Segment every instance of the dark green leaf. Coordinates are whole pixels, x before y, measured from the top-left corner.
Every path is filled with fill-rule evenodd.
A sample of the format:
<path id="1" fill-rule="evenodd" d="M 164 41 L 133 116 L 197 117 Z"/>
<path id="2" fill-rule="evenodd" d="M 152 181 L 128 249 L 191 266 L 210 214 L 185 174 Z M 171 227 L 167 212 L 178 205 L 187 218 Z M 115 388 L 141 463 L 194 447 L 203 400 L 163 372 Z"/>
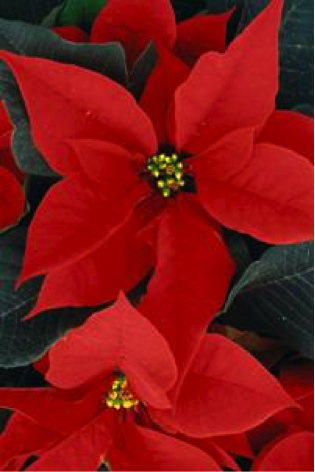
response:
<path id="1" fill-rule="evenodd" d="M 286 0 L 284 3 L 284 13 L 282 26 L 280 34 L 281 64 L 280 87 L 280 93 L 278 97 L 278 106 L 281 108 L 290 108 L 301 103 L 306 103 L 312 106 L 314 98 L 314 25 L 313 21 L 314 15 L 314 2 L 310 0 Z"/>
<path id="2" fill-rule="evenodd" d="M 313 286 L 314 260 L 313 243 L 309 242 L 301 244 L 278 246 L 268 249 L 259 261 L 252 263 L 230 293 L 225 308 L 225 313 L 220 318 L 223 323 L 231 325 L 239 329 L 253 331 L 257 333 L 282 340 L 289 347 L 307 357 L 313 357 Z"/>
<path id="3" fill-rule="evenodd" d="M 285 108 L 289 109 L 301 103 L 312 105 L 314 97 L 314 89 L 313 85 L 314 77 L 314 27 L 313 23 L 314 11 L 314 2 L 309 0 L 285 0 L 284 5 L 282 23 L 280 34 L 280 89 L 276 105 L 280 108 Z M 238 27 L 239 32 L 255 18 L 269 2 L 269 0 L 263 0 L 258 2 L 257 0 L 207 0 L 208 7 L 209 11 L 217 13 L 227 10 L 236 4 L 241 11 L 241 15 Z"/>
<path id="4" fill-rule="evenodd" d="M 60 5 L 53 9 L 49 15 L 43 20 L 43 25 L 50 27 L 57 26 L 61 26 L 76 25 L 88 31 L 101 10 L 106 4 L 108 0 L 66 0 Z"/>
<path id="5" fill-rule="evenodd" d="M 246 0 L 205 0 L 206 5 L 207 9 L 210 13 L 221 13 L 225 12 L 236 5 L 238 5 L 242 6 L 243 4 Z"/>
<path id="6" fill-rule="evenodd" d="M 205 4 L 204 0 L 171 0 L 176 16 L 176 17 L 178 21 L 182 21 L 187 19 L 197 14 L 205 8 Z"/>
<path id="7" fill-rule="evenodd" d="M 129 89 L 136 99 L 140 99 L 146 83 L 153 69 L 156 64 L 158 57 L 156 48 L 154 44 L 150 43 L 145 49 L 140 56 L 136 62 L 130 75 Z"/>
<path id="8" fill-rule="evenodd" d="M 74 64 L 103 74 L 124 85 L 126 84 L 126 68 L 124 51 L 119 43 L 109 43 L 104 45 L 90 44 L 77 44 L 62 40 L 55 34 L 43 27 L 30 25 L 19 22 L 12 22 L 0 19 L 0 48 L 18 54 L 35 57 L 40 57 L 64 63 Z M 54 174 L 34 146 L 30 133 L 29 119 L 19 89 L 13 76 L 9 69 L 2 64 L 0 68 L 0 94 L 4 100 L 16 129 L 13 142 L 13 150 L 19 166 L 25 173 L 50 176 Z"/>
<path id="9" fill-rule="evenodd" d="M 297 112 L 301 113 L 310 117 L 314 117 L 314 105 L 312 104 L 299 104 L 292 108 L 292 110 Z"/>
<path id="10" fill-rule="evenodd" d="M 229 249 L 231 255 L 235 263 L 236 269 L 236 278 L 240 277 L 251 263 L 252 261 L 251 255 L 248 247 L 245 241 L 244 236 L 236 232 L 231 230 L 225 229 L 223 234 L 224 240 Z"/>
<path id="11" fill-rule="evenodd" d="M 38 371 L 34 369 L 32 365 L 28 365 L 30 366 L 26 366 L 15 368 L 0 368 L 0 383 L 1 387 L 12 387 L 16 388 L 33 387 L 40 387 L 46 385 L 46 383 L 42 375 Z"/>
<path id="12" fill-rule="evenodd" d="M 21 225 L 0 235 L 0 358 L 0 367 L 9 368 L 27 365 L 41 357 L 55 341 L 65 334 L 68 330 L 81 324 L 94 309 L 65 309 L 46 312 L 28 321 L 22 321 L 34 305 L 42 282 L 37 278 L 23 285 L 19 290 L 15 290 L 15 280 L 21 269 L 27 228 Z"/>
<path id="13" fill-rule="evenodd" d="M 54 7 L 62 2 L 62 0 L 0 0 L 0 17 L 11 20 L 18 20 L 37 24 L 41 22 L 41 21 Z"/>

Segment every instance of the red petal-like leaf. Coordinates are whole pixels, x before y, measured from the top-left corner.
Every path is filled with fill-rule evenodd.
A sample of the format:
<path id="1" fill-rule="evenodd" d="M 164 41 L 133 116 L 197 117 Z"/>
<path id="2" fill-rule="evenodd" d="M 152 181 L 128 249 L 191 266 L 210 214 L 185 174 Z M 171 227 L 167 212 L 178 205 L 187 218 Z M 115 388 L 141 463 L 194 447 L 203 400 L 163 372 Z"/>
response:
<path id="1" fill-rule="evenodd" d="M 314 119 L 296 112 L 285 110 L 275 110 L 275 111 L 268 120 L 259 137 L 259 141 L 272 143 L 282 147 L 288 148 L 309 159 L 310 162 L 314 162 Z"/>
<path id="2" fill-rule="evenodd" d="M 177 31 L 176 53 L 189 65 L 193 65 L 202 54 L 212 51 L 224 52 L 226 45 L 226 33 L 227 27 L 232 11 L 226 13 L 213 15 L 198 15 L 188 20 L 179 23 Z"/>
<path id="3" fill-rule="evenodd" d="M 146 87 L 141 98 L 140 105 L 151 119 L 156 131 L 160 143 L 165 143 L 169 142 L 169 137 L 167 132 L 168 120 L 168 111 L 173 101 L 176 88 L 188 77 L 189 69 L 184 63 L 169 51 L 160 47 L 159 50 L 159 57 L 157 65 L 151 74 L 147 82 Z"/>
<path id="4" fill-rule="evenodd" d="M 140 182 L 139 174 L 142 172 L 145 161 L 141 155 L 136 156 L 119 145 L 110 142 L 94 140 L 81 139 L 79 140 L 73 140 L 69 141 L 70 146 L 74 149 L 75 154 L 84 172 L 90 180 L 98 185 L 100 192 L 104 193 L 107 198 L 112 194 L 112 198 L 117 198 L 117 194 L 126 192 L 130 187 L 135 186 Z"/>
<path id="5" fill-rule="evenodd" d="M 202 203 L 209 213 L 223 225 L 243 233 L 248 233 L 256 238 L 272 244 L 301 242 L 313 238 L 314 227 L 313 166 L 304 158 L 293 151 L 270 144 L 262 143 L 255 146 L 252 154 L 250 140 L 246 141 L 246 130 L 241 130 L 226 136 L 203 156 L 195 161 L 195 167 L 198 189 Z"/>
<path id="6" fill-rule="evenodd" d="M 176 37 L 176 29 L 175 16 L 171 4 L 169 0 L 150 1 L 144 0 L 109 0 L 92 27 L 91 42 L 106 42 L 117 41 L 122 43 L 126 52 L 129 65 L 133 64 L 145 47 L 151 40 L 161 44 L 170 49 L 174 44 Z"/>
<path id="7" fill-rule="evenodd" d="M 185 441 L 189 441 L 189 443 L 197 447 L 205 452 L 211 457 L 221 466 L 223 470 L 230 470 L 239 471 L 240 469 L 237 464 L 232 457 L 226 451 L 226 450 L 216 444 L 212 439 L 204 438 L 189 438 L 182 435 L 178 435 L 177 437 Z"/>
<path id="8" fill-rule="evenodd" d="M 111 446 L 112 440 L 107 421 L 108 411 L 105 411 L 90 423 L 66 438 L 54 447 L 41 454 L 39 459 L 26 470 L 33 471 L 97 471 L 104 457 Z"/>
<path id="9" fill-rule="evenodd" d="M 0 407 L 10 409 L 20 413 L 24 415 L 46 428 L 60 434 L 68 434 L 89 422 L 100 411 L 102 397 L 102 393 L 103 386 L 98 385 L 86 395 L 82 397 L 78 392 L 61 391 L 53 388 L 0 388 Z"/>
<path id="10" fill-rule="evenodd" d="M 50 447 L 60 436 L 56 433 L 43 427 L 26 417 L 17 413 L 10 418 L 10 419 L 0 437 L 0 470 L 13 470 L 13 465 L 13 463 L 19 463 L 20 467 L 14 469 L 15 470 L 20 470 L 29 456 L 34 455 L 44 449 Z"/>
<path id="11" fill-rule="evenodd" d="M 273 111 L 275 98 L 278 88 L 278 32 L 281 16 L 282 0 L 274 0 L 230 46 L 225 54 L 209 53 L 203 55 L 196 65 L 187 81 L 177 89 L 175 100 L 175 114 L 176 118 L 175 141 L 178 149 L 194 153 L 205 150 L 214 140 L 237 128 L 256 126 L 261 126 Z"/>
<path id="12" fill-rule="evenodd" d="M 124 372 L 133 389 L 140 399 L 157 408 L 166 408 L 170 406 L 165 392 L 171 388 L 176 380 L 177 374 L 176 364 L 168 345 L 151 323 L 131 306 L 125 297 L 121 294 L 117 302 L 111 307 L 94 315 L 81 327 L 73 331 L 65 338 L 59 341 L 50 351 L 50 369 L 46 377 L 52 384 L 62 388 L 74 388 L 98 378 L 102 378 L 118 369 Z"/>
<path id="13" fill-rule="evenodd" d="M 130 221 L 107 241 L 88 255 L 73 264 L 51 271 L 46 277 L 42 286 L 36 305 L 28 316 L 29 318 L 43 311 L 64 306 L 96 306 L 116 299 L 120 290 L 129 291 L 147 275 L 154 264 L 154 256 L 153 249 L 145 242 L 135 236 L 136 229 L 133 224 L 133 216 Z"/>
<path id="14" fill-rule="evenodd" d="M 126 423 L 120 432 L 117 433 L 113 447 L 110 451 L 108 457 L 110 465 L 113 470 L 138 471 L 199 471 L 217 471 L 221 470 L 218 464 L 210 456 L 200 449 L 188 443 L 156 431 L 128 423 Z"/>
<path id="15" fill-rule="evenodd" d="M 42 311 L 65 306 L 89 306 L 98 305 L 115 300 L 120 290 L 129 291 L 147 275 L 154 265 L 155 259 L 155 238 L 149 237 L 143 232 L 150 230 L 150 224 L 154 233 L 156 232 L 157 221 L 165 206 L 165 201 L 153 194 L 149 198 L 142 201 L 135 209 L 128 222 L 107 241 L 94 251 L 75 263 L 52 271 L 47 275 L 42 286 L 36 305 L 28 316 L 28 318 Z"/>
<path id="16" fill-rule="evenodd" d="M 191 368 L 184 381 L 178 399 L 176 414 L 176 420 L 181 431 L 185 434 L 198 437 L 216 436 L 241 433 L 263 422 L 269 417 L 279 411 L 296 406 L 295 402 L 287 395 L 275 378 L 271 375 L 247 352 L 223 336 L 214 334 L 205 336 L 204 340 Z"/>
<path id="17" fill-rule="evenodd" d="M 158 245 L 158 260 L 156 269 L 139 309 L 145 314 L 167 340 L 172 347 L 180 373 L 183 375 L 202 338 L 204 332 L 224 301 L 231 277 L 234 271 L 234 267 L 227 250 L 220 236 L 213 227 L 194 197 L 182 194 L 176 199 L 169 202 L 169 208 L 161 224 Z"/>
<path id="18" fill-rule="evenodd" d="M 141 185 L 139 180 L 139 186 L 134 186 L 135 181 L 129 179 L 129 175 L 121 174 L 121 184 L 124 189 L 116 186 L 116 182 L 112 182 L 109 174 L 102 194 L 96 187 L 91 185 L 87 178 L 82 174 L 74 174 L 55 185 L 49 190 L 37 211 L 29 230 L 25 260 L 20 282 L 32 276 L 48 272 L 53 269 L 74 263 L 102 245 L 108 239 L 121 227 L 125 224 L 138 200 L 146 193 L 147 187 Z M 107 199 L 104 192 L 108 192 Z"/>
<path id="19" fill-rule="evenodd" d="M 267 450 L 263 451 L 254 464 L 252 470 L 257 471 L 294 471 L 298 472 L 303 471 L 314 471 L 314 435 L 309 432 L 298 432 L 287 436 L 275 442 L 272 446 L 268 446 Z"/>
<path id="20" fill-rule="evenodd" d="M 25 204 L 25 196 L 20 184 L 17 180 L 15 176 L 5 168 L 0 166 L 0 229 L 4 228 L 17 223 L 18 219 L 23 215 Z"/>
<path id="21" fill-rule="evenodd" d="M 18 56 L 5 52 L 1 52 L 0 56 L 12 70 L 21 90 L 31 122 L 32 134 L 36 144 L 53 169 L 63 175 L 77 170 L 78 166 L 71 149 L 67 143 L 67 139 L 76 138 L 98 139 L 116 143 L 134 152 L 140 152 L 146 155 L 154 153 L 157 147 L 156 139 L 152 125 L 147 117 L 138 106 L 133 98 L 125 89 L 106 77 L 79 67 L 57 63 L 43 59 Z"/>

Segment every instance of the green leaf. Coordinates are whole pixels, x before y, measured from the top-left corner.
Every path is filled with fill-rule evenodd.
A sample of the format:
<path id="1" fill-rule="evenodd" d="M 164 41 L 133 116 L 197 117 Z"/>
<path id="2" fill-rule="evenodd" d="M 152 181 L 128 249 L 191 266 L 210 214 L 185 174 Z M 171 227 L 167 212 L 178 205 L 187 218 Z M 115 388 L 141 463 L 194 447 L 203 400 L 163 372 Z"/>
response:
<path id="1" fill-rule="evenodd" d="M 178 21 L 182 21 L 187 19 L 197 14 L 205 8 L 204 0 L 171 0 L 172 5 L 173 7 Z"/>
<path id="2" fill-rule="evenodd" d="M 260 260 L 251 264 L 239 281 L 233 288 L 229 295 L 224 311 L 220 318 L 223 323 L 231 325 L 239 329 L 251 331 L 281 340 L 289 347 L 307 357 L 313 357 L 313 313 L 314 304 L 313 300 L 314 282 L 314 247 L 312 241 L 301 244 L 287 245 L 281 245 L 270 248 L 263 255 Z"/>
<path id="3" fill-rule="evenodd" d="M 224 228 L 223 235 L 224 240 L 235 263 L 236 271 L 236 278 L 240 277 L 252 262 L 252 258 L 247 244 L 243 235 L 234 231 Z"/>
<path id="4" fill-rule="evenodd" d="M 30 364 L 42 356 L 50 347 L 54 343 L 70 329 L 83 323 L 89 315 L 97 309 L 67 309 L 48 311 L 28 321 L 22 321 L 32 308 L 37 298 L 41 285 L 41 280 L 37 278 L 23 285 L 19 290 L 15 290 L 15 282 L 21 268 L 23 258 L 27 227 L 21 225 L 0 235 L 0 363 L 0 367 L 11 368 Z"/>
<path id="5" fill-rule="evenodd" d="M 285 108 L 289 109 L 301 103 L 312 105 L 314 98 L 314 89 L 313 85 L 314 79 L 314 27 L 313 23 L 314 13 L 314 2 L 305 0 L 286 0 L 284 3 L 282 22 L 280 33 L 280 89 L 276 105 L 280 108 Z M 233 6 L 237 5 L 241 13 L 240 20 L 237 28 L 238 32 L 242 31 L 262 10 L 269 2 L 269 0 L 263 0 L 258 2 L 257 0 L 207 0 L 208 11 L 216 13 L 225 11 Z"/>
<path id="6" fill-rule="evenodd" d="M 242 6 L 245 1 L 246 3 L 246 0 L 205 0 L 206 5 L 207 9 L 210 13 L 222 13 L 237 5 L 238 5 Z"/>
<path id="7" fill-rule="evenodd" d="M 41 22 L 42 20 L 54 7 L 62 2 L 62 0 L 0 0 L 0 17 L 11 20 L 18 20 L 32 23 L 36 24 Z"/>
<path id="8" fill-rule="evenodd" d="M 158 58 L 158 54 L 155 46 L 153 43 L 149 43 L 136 62 L 132 70 L 130 75 L 129 90 L 134 96 L 138 100 L 139 100 L 145 87 L 147 81 L 156 64 Z"/>
<path id="9" fill-rule="evenodd" d="M 62 40 L 59 36 L 43 27 L 19 22 L 12 22 L 0 19 L 0 49 L 27 56 L 40 57 L 63 63 L 74 64 L 92 70 L 109 77 L 123 85 L 127 84 L 125 56 L 123 49 L 119 43 L 109 43 L 104 45 L 94 44 L 77 44 Z M 19 167 L 27 174 L 50 176 L 55 175 L 35 147 L 31 137 L 29 120 L 22 97 L 17 84 L 11 72 L 5 65 L 1 63 L 0 70 L 0 95 L 4 100 L 15 127 L 13 143 L 13 151 Z"/>
<path id="10" fill-rule="evenodd" d="M 66 0 L 60 5 L 53 9 L 49 15 L 44 20 L 42 25 L 50 27 L 57 26 L 63 26 L 76 25 L 88 31 L 101 10 L 106 4 L 108 0 Z"/>
<path id="11" fill-rule="evenodd" d="M 280 93 L 278 97 L 278 106 L 281 108 L 291 108 L 301 103 L 313 105 L 314 97 L 314 25 L 313 21 L 314 15 L 314 2 L 302 0 L 286 0 L 284 3 L 284 13 L 280 37 L 281 70 L 280 79 Z"/>

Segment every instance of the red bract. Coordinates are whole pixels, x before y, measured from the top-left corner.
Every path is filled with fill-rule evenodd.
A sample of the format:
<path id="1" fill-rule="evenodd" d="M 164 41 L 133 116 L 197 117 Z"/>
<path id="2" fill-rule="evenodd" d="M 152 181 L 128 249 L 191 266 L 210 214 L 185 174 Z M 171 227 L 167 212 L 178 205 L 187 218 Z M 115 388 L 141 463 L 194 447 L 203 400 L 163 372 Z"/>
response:
<path id="1" fill-rule="evenodd" d="M 0 230 L 16 223 L 23 213 L 25 204 L 25 198 L 19 180 L 22 181 L 22 176 L 15 165 L 11 150 L 11 137 L 12 127 L 2 103 L 0 101 Z"/>
<path id="2" fill-rule="evenodd" d="M 171 213 L 184 225 L 207 227 L 206 235 L 187 233 L 187 245 L 202 246 L 203 258 L 209 261 L 209 268 L 193 267 L 194 248 L 177 256 L 175 271 L 189 271 L 190 279 L 202 280 L 206 271 L 208 292 L 199 295 L 202 302 L 213 303 L 218 311 L 223 300 L 232 270 L 231 262 L 213 222 L 213 217 L 223 225 L 271 243 L 299 242 L 313 237 L 313 168 L 304 156 L 276 144 L 259 141 L 259 133 L 273 112 L 278 83 L 278 32 L 282 1 L 275 0 L 234 42 L 224 54 L 209 53 L 202 56 L 187 79 L 180 86 L 183 69 L 178 65 L 175 77 L 171 68 L 164 72 L 172 78 L 170 90 L 175 94 L 171 106 L 160 96 L 166 82 L 157 81 L 150 96 L 145 94 L 147 109 L 160 135 L 162 129 L 168 141 L 159 141 L 149 118 L 123 88 L 106 78 L 89 71 L 40 59 L 26 58 L 2 52 L 1 56 L 13 71 L 26 103 L 36 144 L 50 165 L 65 178 L 51 189 L 40 206 L 30 228 L 22 280 L 40 274 L 48 274 L 35 312 L 63 305 L 93 305 L 115 298 L 119 289 L 129 290 L 154 266 L 156 226 Z M 174 238 L 173 233 L 160 231 L 160 248 L 169 243 L 161 237 Z M 168 285 L 173 268 L 171 264 L 165 270 L 165 281 L 158 282 Z M 190 292 L 189 286 L 176 286 L 176 292 Z M 171 242 L 180 246 L 184 233 L 178 232 L 180 238 Z M 161 108 L 155 117 L 151 112 L 153 102 L 155 112 L 158 103 Z M 213 283 L 220 287 L 211 293 Z M 159 292 L 159 284 L 151 284 Z M 208 313 L 208 322 L 214 313 Z"/>
<path id="3" fill-rule="evenodd" d="M 40 452 L 56 442 L 56 438 L 58 437 L 58 433 L 41 426 L 27 416 L 19 413 L 14 413 L 11 417 L 0 437 L 0 466 L 2 471 L 17 471 L 22 470 L 25 463 L 30 456 L 40 454 Z"/>
<path id="4" fill-rule="evenodd" d="M 192 65 L 204 52 L 213 51 L 224 51 L 226 44 L 226 28 L 231 12 L 218 15 L 200 15 L 176 25 L 174 12 L 170 0 L 161 0 L 157 2 L 149 2 L 145 0 L 109 0 L 93 25 L 91 36 L 91 42 L 103 42 L 118 41 L 124 46 L 128 63 L 131 67 L 150 42 L 154 42 L 158 48 L 163 46 L 169 50 L 172 50 L 188 64 Z"/>
<path id="5" fill-rule="evenodd" d="M 51 349 L 49 357 L 50 366 L 45 378 L 55 387 L 39 389 L 0 389 L 0 405 L 18 412 L 1 438 L 2 444 L 0 459 L 1 465 L 18 462 L 34 452 L 39 458 L 28 470 L 96 470 L 102 460 L 107 460 L 113 470 L 220 470 L 218 463 L 235 466 L 232 460 L 210 437 L 238 434 L 258 424 L 274 413 L 296 405 L 275 380 L 248 354 L 227 340 L 217 335 L 206 335 L 189 371 L 174 405 L 171 400 L 171 391 L 177 380 L 177 370 L 175 360 L 166 341 L 146 318 L 134 309 L 122 295 L 114 306 L 93 316 L 81 327 L 74 330 Z M 15 439 L 21 438 L 20 415 L 27 417 L 24 421 L 27 441 L 17 445 Z M 231 362 L 238 367 L 231 370 Z M 251 373 L 250 381 L 247 375 L 249 369 Z M 208 454 L 211 450 L 215 460 Z M 199 439 L 189 439 L 190 435 Z"/>
<path id="6" fill-rule="evenodd" d="M 265 450 L 262 453 L 255 463 L 252 470 L 257 471 L 310 471 L 314 471 L 314 434 L 307 431 L 303 431 L 290 434 L 278 439 Z"/>
<path id="7" fill-rule="evenodd" d="M 252 431 L 248 435 L 252 448 L 256 452 L 269 450 L 271 446 L 291 434 L 302 431 L 314 432 L 314 370 L 312 362 L 304 361 L 298 361 L 287 365 L 282 368 L 279 378 L 282 385 L 289 395 L 296 401 L 300 408 L 295 410 L 280 413 L 272 417 L 268 421 Z"/>

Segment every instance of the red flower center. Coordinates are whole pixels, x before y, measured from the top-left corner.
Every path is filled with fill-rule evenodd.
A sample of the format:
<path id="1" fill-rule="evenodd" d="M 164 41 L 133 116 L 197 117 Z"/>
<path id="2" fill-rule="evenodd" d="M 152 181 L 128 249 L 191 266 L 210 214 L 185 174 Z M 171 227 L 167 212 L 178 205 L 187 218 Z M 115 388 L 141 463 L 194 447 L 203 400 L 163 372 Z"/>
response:
<path id="1" fill-rule="evenodd" d="M 125 409 L 129 410 L 134 409 L 140 404 L 139 400 L 135 398 L 133 394 L 130 390 L 126 378 L 123 374 L 118 374 L 115 379 L 112 383 L 108 392 L 105 397 L 105 403 L 108 408 L 113 408 L 117 410 Z"/>
<path id="2" fill-rule="evenodd" d="M 177 193 L 185 184 L 184 166 L 178 155 L 174 153 L 170 154 L 161 153 L 153 156 L 148 159 L 147 168 L 151 175 L 154 184 L 164 197 L 167 198 Z"/>

